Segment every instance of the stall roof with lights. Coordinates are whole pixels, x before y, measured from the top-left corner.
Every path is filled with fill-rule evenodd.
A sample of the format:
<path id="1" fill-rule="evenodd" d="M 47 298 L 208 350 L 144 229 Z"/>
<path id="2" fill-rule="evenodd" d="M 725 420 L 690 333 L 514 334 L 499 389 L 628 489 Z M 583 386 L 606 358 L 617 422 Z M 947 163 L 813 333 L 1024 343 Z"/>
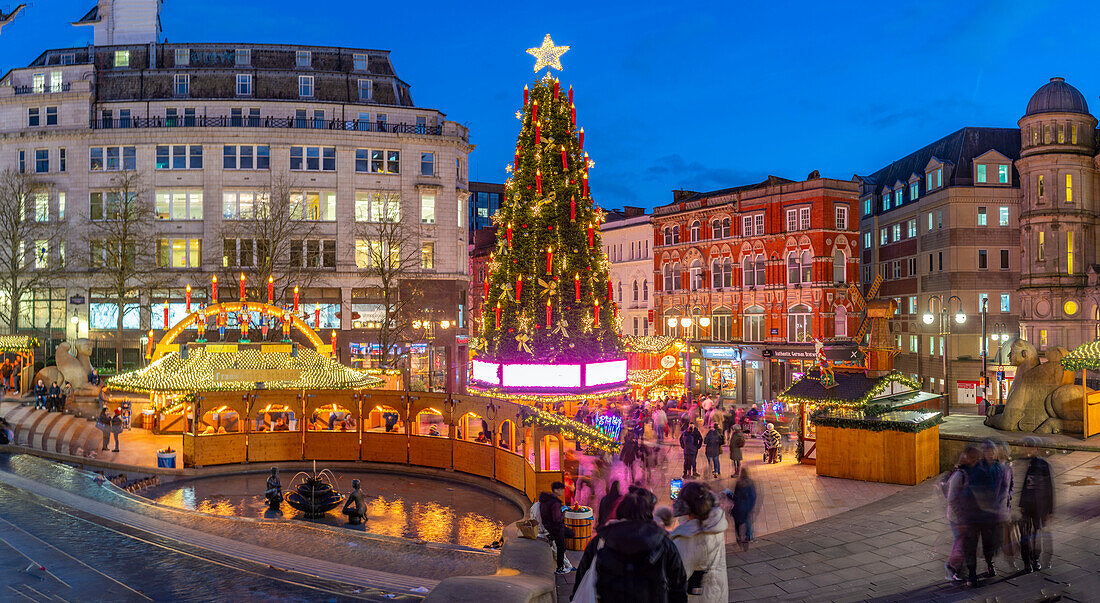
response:
<path id="1" fill-rule="evenodd" d="M 366 389 L 380 386 L 385 380 L 343 365 L 309 347 L 286 344 L 227 344 L 189 345 L 181 350 L 166 353 L 147 367 L 110 378 L 106 385 L 111 389 L 138 392 L 173 392 L 250 390 L 257 389 L 257 383 L 262 383 L 264 389 L 290 390 L 301 389 Z"/>

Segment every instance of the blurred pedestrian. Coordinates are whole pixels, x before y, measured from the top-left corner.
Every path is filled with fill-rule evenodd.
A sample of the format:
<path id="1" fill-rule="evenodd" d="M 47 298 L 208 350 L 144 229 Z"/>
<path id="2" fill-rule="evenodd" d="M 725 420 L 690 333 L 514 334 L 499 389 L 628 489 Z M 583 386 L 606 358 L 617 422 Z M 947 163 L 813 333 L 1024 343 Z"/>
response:
<path id="1" fill-rule="evenodd" d="M 717 503 L 715 495 L 704 483 L 690 482 L 684 486 L 674 504 L 673 510 L 676 516 L 684 518 L 671 534 L 672 540 L 676 545 L 688 579 L 688 601 L 703 603 L 724 603 L 729 600 L 727 569 L 725 547 L 725 532 L 728 526 L 724 511 Z"/>
<path id="2" fill-rule="evenodd" d="M 725 440 L 721 432 L 720 423 L 714 423 L 704 439 L 705 453 L 712 476 L 715 480 L 721 476 L 720 468 L 720 458 Z"/>
<path id="3" fill-rule="evenodd" d="M 626 495 L 619 506 L 616 518 L 596 530 L 596 534 L 586 547 L 579 565 L 571 601 L 583 601 L 654 603 L 687 603 L 687 577 L 677 549 L 666 531 L 654 521 L 655 496 L 647 490 L 639 489 Z M 592 574 L 591 569 L 595 569 L 594 580 Z"/>
<path id="4" fill-rule="evenodd" d="M 622 445 L 619 458 L 624 465 L 624 473 L 627 478 L 628 482 L 633 483 L 635 480 L 635 465 L 638 458 L 638 444 L 633 432 L 627 432 Z"/>
<path id="5" fill-rule="evenodd" d="M 779 457 L 781 441 L 781 436 L 774 428 L 773 424 L 768 423 L 765 430 L 762 434 L 762 438 L 764 445 L 766 459 L 768 463 L 776 463 L 780 461 Z"/>
<path id="6" fill-rule="evenodd" d="M 652 413 L 651 417 L 653 430 L 655 434 L 658 446 L 664 443 L 665 433 L 668 427 L 668 420 L 667 415 L 662 406 L 658 404 Z"/>
<path id="7" fill-rule="evenodd" d="M 965 581 L 963 548 L 964 522 L 967 512 L 966 489 L 968 485 L 967 471 L 976 464 L 981 456 L 977 447 L 968 444 L 964 449 L 952 471 L 939 483 L 947 502 L 947 517 L 952 534 L 952 547 L 945 565 L 948 580 L 958 582 Z"/>
<path id="8" fill-rule="evenodd" d="M 114 452 L 119 452 L 119 435 L 123 430 L 123 421 L 121 415 L 121 410 L 116 408 L 114 414 L 111 420 L 110 428 L 111 432 L 114 436 Z"/>
<path id="9" fill-rule="evenodd" d="M 726 496 L 732 502 L 731 514 L 734 520 L 736 540 L 741 546 L 742 550 L 747 550 L 750 543 L 753 539 L 753 516 L 757 502 L 757 488 L 750 475 L 747 467 L 743 467 L 732 491 L 726 490 Z"/>
<path id="10" fill-rule="evenodd" d="M 971 587 L 979 586 L 977 570 L 977 549 L 979 538 L 982 544 L 982 550 L 986 563 L 985 577 L 992 577 L 996 575 L 994 557 L 1000 545 L 998 529 L 1001 517 L 1001 510 L 1007 502 L 1002 498 L 1007 489 L 1003 466 L 999 461 L 996 443 L 988 440 L 981 445 L 981 459 L 967 470 L 967 485 L 964 503 L 967 512 L 964 519 L 965 525 L 963 533 L 963 550 L 969 575 L 967 581 Z"/>
<path id="11" fill-rule="evenodd" d="M 751 408 L 745 413 L 745 418 L 748 422 L 750 433 L 749 431 L 750 437 L 756 437 L 760 432 L 758 429 L 757 423 L 762 415 L 756 404 L 752 404 Z"/>
<path id="12" fill-rule="evenodd" d="M 565 483 L 556 481 L 551 484 L 550 492 L 542 492 L 539 497 L 539 512 L 541 522 L 555 548 L 557 569 L 556 574 L 564 574 L 570 571 L 565 564 L 565 538 L 573 536 L 573 531 L 565 525 L 564 520 L 562 497 L 565 492 Z"/>
<path id="13" fill-rule="evenodd" d="M 620 480 L 614 480 L 607 492 L 600 500 L 597 511 L 597 528 L 602 526 L 615 517 L 615 510 L 622 496 L 620 489 Z"/>
<path id="14" fill-rule="evenodd" d="M 679 441 L 683 451 L 684 462 L 683 463 L 683 478 L 689 478 L 698 477 L 697 466 L 697 455 L 703 444 L 703 439 L 694 422 L 690 422 L 686 429 L 681 435 Z"/>
<path id="15" fill-rule="evenodd" d="M 1050 464 L 1038 454 L 1041 441 L 1032 435 L 1024 438 L 1024 455 L 1029 460 L 1021 489 L 1019 501 L 1020 518 L 1019 522 L 1021 554 L 1025 572 L 1038 571 L 1042 568 L 1040 558 L 1043 548 L 1044 529 L 1052 515 L 1054 504 L 1054 490 Z M 1048 557 L 1051 552 L 1047 550 Z"/>
<path id="16" fill-rule="evenodd" d="M 108 413 L 107 407 L 105 405 L 101 407 L 101 412 L 96 421 L 95 427 L 101 431 L 102 435 L 102 450 L 107 451 L 110 443 L 110 429 L 111 419 Z"/>
<path id="17" fill-rule="evenodd" d="M 739 426 L 733 426 L 729 441 L 729 454 L 733 469 L 732 477 L 737 477 L 740 473 L 743 456 L 742 449 L 747 441 L 744 434 Z"/>

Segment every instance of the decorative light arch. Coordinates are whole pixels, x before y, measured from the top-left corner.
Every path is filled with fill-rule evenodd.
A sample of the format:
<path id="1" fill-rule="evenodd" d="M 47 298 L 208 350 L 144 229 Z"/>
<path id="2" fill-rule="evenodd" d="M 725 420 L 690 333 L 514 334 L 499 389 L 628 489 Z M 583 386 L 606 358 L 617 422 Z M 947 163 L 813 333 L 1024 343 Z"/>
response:
<path id="1" fill-rule="evenodd" d="M 155 357 L 159 358 L 182 332 L 200 319 L 205 320 L 210 317 L 223 313 L 228 314 L 245 311 L 254 312 L 282 319 L 286 317 L 286 310 L 280 307 L 260 302 L 250 302 L 230 301 L 210 305 L 201 310 L 193 312 L 176 323 L 171 329 L 166 332 L 156 347 Z M 291 314 L 292 325 L 305 335 L 309 342 L 319 351 L 325 345 L 320 337 L 309 325 L 298 316 Z"/>

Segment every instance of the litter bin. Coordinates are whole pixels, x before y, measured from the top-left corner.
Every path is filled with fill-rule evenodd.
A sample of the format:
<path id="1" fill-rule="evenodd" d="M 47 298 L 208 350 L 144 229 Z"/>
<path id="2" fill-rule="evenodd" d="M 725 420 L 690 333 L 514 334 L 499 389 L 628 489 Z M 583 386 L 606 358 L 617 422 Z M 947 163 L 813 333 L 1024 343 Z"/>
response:
<path id="1" fill-rule="evenodd" d="M 157 466 L 160 468 L 176 468 L 177 451 L 157 451 Z"/>
<path id="2" fill-rule="evenodd" d="M 566 509 L 564 513 L 565 525 L 573 530 L 573 536 L 565 539 L 567 550 L 576 551 L 583 551 L 591 538 L 593 533 L 594 514 L 591 508 L 587 507 L 580 507 L 576 509 Z"/>

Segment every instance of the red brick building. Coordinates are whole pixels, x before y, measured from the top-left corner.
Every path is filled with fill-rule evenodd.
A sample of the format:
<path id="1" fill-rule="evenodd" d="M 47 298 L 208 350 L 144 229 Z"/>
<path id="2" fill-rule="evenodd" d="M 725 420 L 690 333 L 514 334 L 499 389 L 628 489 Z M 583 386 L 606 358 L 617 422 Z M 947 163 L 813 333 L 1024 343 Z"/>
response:
<path id="1" fill-rule="evenodd" d="M 845 338 L 859 326 L 845 292 L 850 283 L 858 283 L 858 183 L 817 177 L 798 182 L 772 176 L 762 183 L 709 192 L 674 191 L 674 203 L 654 209 L 654 331 L 689 339 L 694 391 L 723 391 L 723 395 L 747 403 L 771 400 L 814 361 L 814 339 Z"/>

